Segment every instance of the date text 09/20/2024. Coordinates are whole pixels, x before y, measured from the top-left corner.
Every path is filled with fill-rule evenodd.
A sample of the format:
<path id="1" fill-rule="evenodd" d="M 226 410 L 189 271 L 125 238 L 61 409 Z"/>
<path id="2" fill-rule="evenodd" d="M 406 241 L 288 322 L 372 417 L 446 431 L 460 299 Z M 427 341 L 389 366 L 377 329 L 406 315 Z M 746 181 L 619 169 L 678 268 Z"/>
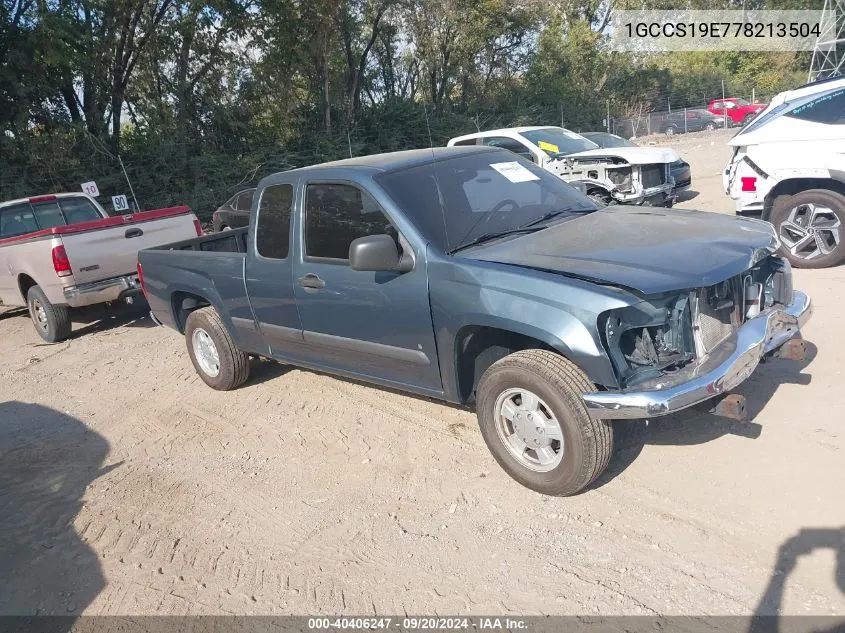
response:
<path id="1" fill-rule="evenodd" d="M 381 617 L 367 617 L 363 618 L 347 617 L 321 617 L 308 619 L 308 630 L 354 629 L 413 630 L 502 630 L 513 631 L 527 628 L 527 623 L 520 619 L 489 617 L 474 618 L 458 617 L 405 617 L 401 618 Z"/>

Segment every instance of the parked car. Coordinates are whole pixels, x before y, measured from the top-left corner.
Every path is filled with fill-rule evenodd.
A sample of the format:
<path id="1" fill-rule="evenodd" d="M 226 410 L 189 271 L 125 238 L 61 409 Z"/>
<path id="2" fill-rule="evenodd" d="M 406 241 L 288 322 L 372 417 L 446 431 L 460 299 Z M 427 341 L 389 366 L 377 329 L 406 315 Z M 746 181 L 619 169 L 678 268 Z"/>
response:
<path id="1" fill-rule="evenodd" d="M 727 117 L 729 121 L 730 126 L 738 126 L 747 125 L 760 112 L 766 108 L 766 104 L 753 104 L 742 98 L 727 98 L 714 100 L 709 103 L 708 110 L 711 114 L 721 117 Z"/>
<path id="2" fill-rule="evenodd" d="M 37 333 L 46 341 L 55 342 L 69 337 L 72 326 L 70 308 L 80 307 L 126 299 L 140 294 L 136 272 L 137 253 L 139 249 L 203 234 L 200 223 L 188 207 L 183 206 L 110 217 L 94 199 L 82 193 L 63 193 L 21 199 L 0 203 L 0 304 L 7 306 L 27 306 Z"/>
<path id="3" fill-rule="evenodd" d="M 657 131 L 662 132 L 669 136 L 677 134 L 714 130 L 720 128 L 725 127 L 725 118 L 722 116 L 717 116 L 703 109 L 690 109 L 688 110 L 675 112 L 664 115 L 657 120 Z"/>
<path id="4" fill-rule="evenodd" d="M 724 171 L 723 180 L 725 191 L 734 201 L 737 214 L 761 217 L 773 223 L 782 244 L 782 253 L 796 267 L 821 268 L 845 263 L 845 94 L 845 78 L 839 77 L 813 83 L 777 95 L 765 111 L 728 142 L 734 152 Z"/>
<path id="5" fill-rule="evenodd" d="M 584 132 L 580 134 L 603 148 L 638 147 L 636 143 L 630 140 L 616 135 L 605 132 Z M 670 174 L 675 184 L 674 191 L 677 192 L 687 189 L 691 186 L 691 166 L 678 155 L 677 159 L 670 163 Z"/>
<path id="6" fill-rule="evenodd" d="M 212 216 L 213 231 L 218 232 L 232 229 L 247 226 L 255 188 L 249 188 L 238 192 L 216 210 Z"/>
<path id="7" fill-rule="evenodd" d="M 789 264 L 772 253 L 778 248 L 772 226 L 758 220 L 700 212 L 653 209 L 649 213 L 627 206 L 599 209 L 585 196 L 542 168 L 505 150 L 487 147 L 452 147 L 367 156 L 271 175 L 258 184 L 259 201 L 247 228 L 140 251 L 138 272 L 155 320 L 184 334 L 194 369 L 205 383 L 216 390 L 234 389 L 249 379 L 249 354 L 327 372 L 475 408 L 484 439 L 497 461 L 516 481 L 543 494 L 568 495 L 583 489 L 606 468 L 613 446 L 613 420 L 662 416 L 703 402 L 725 415 L 742 417 L 741 397 L 718 400 L 749 376 L 761 359 L 775 355 L 801 359 L 803 341 L 795 338 L 812 311 L 807 295 L 793 291 Z"/>
<path id="8" fill-rule="evenodd" d="M 454 138 L 448 141 L 448 147 L 477 145 L 499 147 L 512 151 L 568 182 L 582 183 L 588 195 L 598 205 L 605 206 L 611 203 L 659 206 L 670 206 L 674 203 L 673 184 L 668 166 L 679 157 L 673 150 L 658 148 L 603 148 L 582 136 L 564 128 L 535 126 L 508 128 L 475 133 Z"/>

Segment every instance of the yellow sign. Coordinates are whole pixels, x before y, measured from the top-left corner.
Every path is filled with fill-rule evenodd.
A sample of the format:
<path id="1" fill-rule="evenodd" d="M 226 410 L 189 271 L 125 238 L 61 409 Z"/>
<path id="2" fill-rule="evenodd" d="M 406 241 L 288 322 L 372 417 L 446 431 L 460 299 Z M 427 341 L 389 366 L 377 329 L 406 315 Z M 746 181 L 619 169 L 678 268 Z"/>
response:
<path id="1" fill-rule="evenodd" d="M 540 140 L 538 143 L 539 148 L 547 151 L 555 153 L 559 153 L 559 148 L 557 145 Z"/>

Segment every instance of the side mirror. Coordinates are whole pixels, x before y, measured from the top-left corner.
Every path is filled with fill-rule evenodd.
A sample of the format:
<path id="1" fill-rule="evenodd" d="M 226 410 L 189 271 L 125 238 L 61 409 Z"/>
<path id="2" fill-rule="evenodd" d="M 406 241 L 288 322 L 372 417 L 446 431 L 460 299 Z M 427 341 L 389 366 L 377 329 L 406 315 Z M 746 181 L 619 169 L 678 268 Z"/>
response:
<path id="1" fill-rule="evenodd" d="M 350 267 L 354 270 L 380 272 L 409 272 L 413 267 L 413 259 L 408 256 L 400 256 L 394 238 L 385 234 L 381 234 L 357 238 L 349 246 L 349 257 Z"/>

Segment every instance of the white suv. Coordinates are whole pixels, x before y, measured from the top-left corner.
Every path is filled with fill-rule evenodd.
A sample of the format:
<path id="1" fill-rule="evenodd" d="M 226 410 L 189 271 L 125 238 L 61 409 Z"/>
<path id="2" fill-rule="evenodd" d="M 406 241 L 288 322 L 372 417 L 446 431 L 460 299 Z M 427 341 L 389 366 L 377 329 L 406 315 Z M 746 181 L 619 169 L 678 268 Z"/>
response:
<path id="1" fill-rule="evenodd" d="M 773 223 L 781 241 L 783 253 L 795 267 L 822 268 L 845 262 L 845 106 L 845 78 L 838 77 L 819 81 L 777 95 L 761 113 L 728 143 L 736 149 L 723 174 L 724 189 L 734 199 L 737 214 L 759 216 Z"/>

